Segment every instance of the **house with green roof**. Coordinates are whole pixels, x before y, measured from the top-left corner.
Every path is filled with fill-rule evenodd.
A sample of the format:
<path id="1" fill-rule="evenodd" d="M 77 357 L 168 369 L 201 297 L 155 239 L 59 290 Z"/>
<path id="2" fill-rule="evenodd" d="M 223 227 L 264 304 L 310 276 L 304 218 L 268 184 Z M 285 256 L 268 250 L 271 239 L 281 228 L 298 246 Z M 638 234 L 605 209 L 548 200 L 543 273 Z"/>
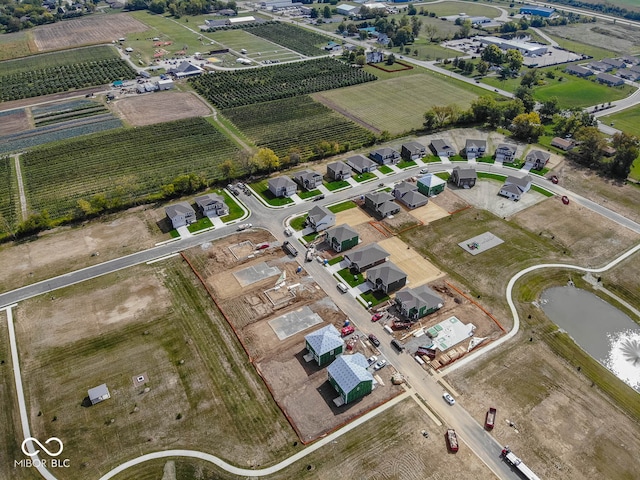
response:
<path id="1" fill-rule="evenodd" d="M 344 342 L 340 334 L 334 325 L 330 324 L 305 336 L 305 344 L 309 353 L 318 364 L 321 367 L 330 363 L 339 355 L 344 351 Z"/>
<path id="2" fill-rule="evenodd" d="M 356 353 L 352 355 L 343 355 L 337 358 L 327 369 L 329 382 L 340 395 L 338 401 L 333 400 L 339 406 L 351 403 L 369 394 L 373 390 L 374 382 L 373 376 L 367 369 L 368 363 L 364 355 L 360 353 Z"/>

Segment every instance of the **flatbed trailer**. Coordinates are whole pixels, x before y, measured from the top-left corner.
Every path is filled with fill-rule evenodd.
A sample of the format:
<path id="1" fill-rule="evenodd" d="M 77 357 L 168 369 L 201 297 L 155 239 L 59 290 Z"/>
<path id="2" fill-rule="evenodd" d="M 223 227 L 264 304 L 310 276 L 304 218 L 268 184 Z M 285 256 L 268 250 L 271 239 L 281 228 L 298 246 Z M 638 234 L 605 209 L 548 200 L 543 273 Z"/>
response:
<path id="1" fill-rule="evenodd" d="M 540 480 L 540 478 L 519 458 L 512 453 L 508 446 L 507 446 L 502 450 L 502 454 L 506 462 L 515 468 L 521 475 L 521 476 L 527 480 Z"/>

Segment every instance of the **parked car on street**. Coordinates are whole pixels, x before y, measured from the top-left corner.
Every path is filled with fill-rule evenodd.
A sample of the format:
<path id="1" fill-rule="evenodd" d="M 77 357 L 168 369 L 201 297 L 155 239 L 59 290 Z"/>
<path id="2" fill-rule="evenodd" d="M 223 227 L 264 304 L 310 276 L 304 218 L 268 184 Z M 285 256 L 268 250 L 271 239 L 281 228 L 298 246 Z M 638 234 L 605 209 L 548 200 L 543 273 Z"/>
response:
<path id="1" fill-rule="evenodd" d="M 381 319 L 384 315 L 383 313 L 377 313 L 373 315 L 371 319 L 372 322 L 375 322 Z"/>
<path id="2" fill-rule="evenodd" d="M 369 357 L 367 360 L 368 364 L 371 365 L 377 362 L 378 359 L 376 355 Z"/>
<path id="3" fill-rule="evenodd" d="M 375 335 L 371 334 L 368 337 L 370 342 L 375 346 L 378 347 L 380 346 L 380 342 Z"/>
<path id="4" fill-rule="evenodd" d="M 380 359 L 374 366 L 374 370 L 378 371 L 379 370 L 383 368 L 387 365 L 387 361 L 384 359 Z"/>
<path id="5" fill-rule="evenodd" d="M 355 329 L 353 326 L 350 325 L 343 328 L 342 327 L 341 333 L 342 337 L 345 337 L 353 333 L 354 333 Z"/>

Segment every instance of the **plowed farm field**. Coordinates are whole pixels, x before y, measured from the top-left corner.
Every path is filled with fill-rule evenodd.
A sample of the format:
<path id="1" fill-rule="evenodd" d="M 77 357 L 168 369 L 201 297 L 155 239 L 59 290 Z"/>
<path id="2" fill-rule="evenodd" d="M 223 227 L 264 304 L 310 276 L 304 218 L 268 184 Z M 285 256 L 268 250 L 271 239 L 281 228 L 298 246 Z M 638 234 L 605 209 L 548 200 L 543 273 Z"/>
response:
<path id="1" fill-rule="evenodd" d="M 120 99 L 113 103 L 113 107 L 124 120 L 133 126 L 141 126 L 177 120 L 187 118 L 205 116 L 211 113 L 211 109 L 194 94 L 183 92 L 160 92 L 155 95 L 144 95 Z"/>
<path id="2" fill-rule="evenodd" d="M 73 47 L 111 42 L 132 32 L 142 32 L 148 29 L 147 26 L 127 14 L 116 14 L 85 17 L 39 27 L 34 30 L 34 40 L 39 52 L 69 48 Z"/>

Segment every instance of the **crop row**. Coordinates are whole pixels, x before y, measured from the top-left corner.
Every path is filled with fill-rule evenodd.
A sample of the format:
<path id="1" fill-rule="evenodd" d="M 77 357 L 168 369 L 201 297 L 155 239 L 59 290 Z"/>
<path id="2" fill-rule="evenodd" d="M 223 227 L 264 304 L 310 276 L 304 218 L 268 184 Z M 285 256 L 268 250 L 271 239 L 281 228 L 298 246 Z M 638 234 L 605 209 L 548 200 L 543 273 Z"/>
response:
<path id="1" fill-rule="evenodd" d="M 23 150 L 56 141 L 69 139 L 80 136 L 90 134 L 121 127 L 123 122 L 109 114 L 105 114 L 86 118 L 75 119 L 21 132 L 6 136 L 0 137 L 0 154 Z"/>
<path id="2" fill-rule="evenodd" d="M 0 237 L 7 232 L 7 227 L 15 225 L 17 212 L 13 184 L 13 179 L 14 177 L 11 165 L 12 159 L 8 157 L 0 157 Z"/>
<path id="3" fill-rule="evenodd" d="M 67 112 L 50 116 L 41 117 L 35 120 L 36 127 L 64 122 L 75 119 L 90 117 L 109 113 L 109 111 L 104 105 L 96 105 L 96 106 L 80 110 L 76 110 L 71 112 Z"/>
<path id="4" fill-rule="evenodd" d="M 327 53 L 320 46 L 328 43 L 331 39 L 323 35 L 281 22 L 272 22 L 274 23 L 250 24 L 244 29 L 253 34 L 300 53 L 307 56 L 318 56 Z"/>
<path id="5" fill-rule="evenodd" d="M 359 126 L 308 96 L 301 96 L 231 109 L 222 111 L 229 119 L 258 145 L 272 149 L 280 157 L 287 155 L 293 149 L 298 150 L 303 160 L 316 156 L 313 149 L 321 142 L 337 143 L 344 149 L 348 146 L 350 150 L 371 143 L 373 135 L 370 131 Z"/>
<path id="6" fill-rule="evenodd" d="M 374 80 L 378 78 L 362 69 L 353 68 L 338 60 L 330 58 L 322 58 L 301 62 L 290 63 L 255 69 L 209 73 L 191 80 L 193 87 L 212 103 L 221 108 L 231 108 L 311 93 L 354 85 Z"/>
<path id="7" fill-rule="evenodd" d="M 0 75 L 0 101 L 7 101 L 55 93 L 64 91 L 109 83 L 117 79 L 128 79 L 135 78 L 135 71 L 124 61 L 120 59 L 110 59 L 97 62 L 87 62 L 57 67 L 51 67 L 24 72 Z"/>
<path id="8" fill-rule="evenodd" d="M 88 200 L 95 194 L 118 195 L 121 201 L 127 204 L 145 200 L 148 195 L 158 192 L 161 186 L 170 182 L 178 175 L 192 173 L 203 175 L 209 182 L 223 177 L 217 166 L 227 159 L 234 159 L 238 151 L 233 143 L 204 119 L 195 118 L 133 129 L 125 129 L 62 142 L 26 153 L 21 158 L 26 191 L 30 205 L 37 211 L 46 209 L 53 218 L 73 215 L 79 198 Z"/>
<path id="9" fill-rule="evenodd" d="M 59 67 L 81 63 L 96 63 L 100 61 L 107 60 L 118 59 L 119 56 L 115 48 L 107 46 L 94 47 L 70 50 L 59 52 L 35 55 L 24 58 L 0 62 L 0 75 L 9 75 L 18 73 L 44 69 L 51 67 Z"/>
<path id="10" fill-rule="evenodd" d="M 94 107 L 102 104 L 101 103 L 88 100 L 76 100 L 72 101 L 48 105 L 41 107 L 35 107 L 31 109 L 32 114 L 35 119 L 47 116 L 51 116 L 61 114 L 68 112 L 76 111 Z"/>

